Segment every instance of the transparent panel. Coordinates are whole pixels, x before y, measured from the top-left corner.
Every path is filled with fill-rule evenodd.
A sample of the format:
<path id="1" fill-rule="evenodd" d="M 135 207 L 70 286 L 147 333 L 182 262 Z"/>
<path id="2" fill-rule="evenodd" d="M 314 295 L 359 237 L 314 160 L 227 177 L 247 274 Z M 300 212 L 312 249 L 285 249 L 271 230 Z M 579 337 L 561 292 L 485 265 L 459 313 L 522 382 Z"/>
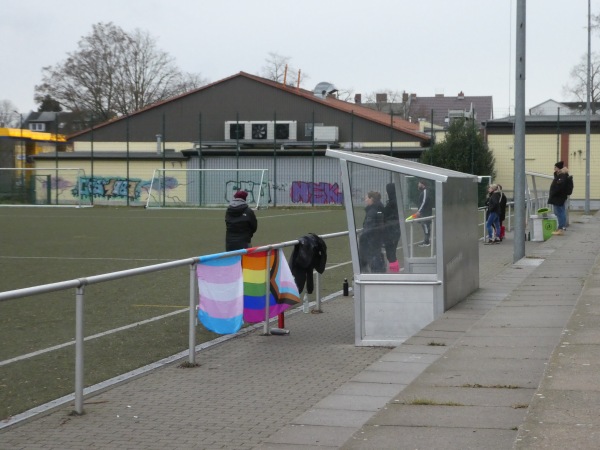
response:
<path id="1" fill-rule="evenodd" d="M 361 273 L 396 274 L 425 273 L 436 273 L 435 201 L 435 182 L 426 179 L 422 184 L 414 177 L 386 170 L 348 162 L 351 191 L 352 213 L 357 233 L 358 251 Z M 419 216 L 414 215 L 420 210 Z"/>

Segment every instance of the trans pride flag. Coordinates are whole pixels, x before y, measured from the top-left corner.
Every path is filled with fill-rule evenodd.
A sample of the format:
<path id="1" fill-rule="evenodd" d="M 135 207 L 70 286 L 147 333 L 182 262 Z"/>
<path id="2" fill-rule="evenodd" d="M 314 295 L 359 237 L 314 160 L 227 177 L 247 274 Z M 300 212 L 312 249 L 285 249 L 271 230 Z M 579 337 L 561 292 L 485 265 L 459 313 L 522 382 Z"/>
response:
<path id="1" fill-rule="evenodd" d="M 244 292 L 244 299 L 243 318 L 245 322 L 252 323 L 260 322 L 265 320 L 266 272 L 267 251 L 242 255 L 242 260 Z M 283 250 L 271 251 L 270 266 L 269 319 L 276 316 L 290 307 L 300 302 L 299 292 L 284 255 Z"/>
<path id="2" fill-rule="evenodd" d="M 243 311 L 244 303 L 241 258 L 240 254 L 224 258 L 204 260 L 201 257 L 197 269 L 198 287 L 200 295 L 200 301 L 198 313 L 198 318 L 206 329 L 221 334 L 234 334 L 241 328 L 243 321 Z"/>

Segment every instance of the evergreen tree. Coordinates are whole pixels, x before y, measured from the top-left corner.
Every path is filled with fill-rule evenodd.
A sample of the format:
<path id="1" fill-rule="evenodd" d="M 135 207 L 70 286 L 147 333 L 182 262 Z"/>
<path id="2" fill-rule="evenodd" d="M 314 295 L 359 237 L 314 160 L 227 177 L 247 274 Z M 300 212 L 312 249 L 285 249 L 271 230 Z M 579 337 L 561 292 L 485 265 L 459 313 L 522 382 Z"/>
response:
<path id="1" fill-rule="evenodd" d="M 462 119 L 454 119 L 448 129 L 444 140 L 435 144 L 428 150 L 422 153 L 420 161 L 425 164 L 480 176 L 490 176 L 492 180 L 496 177 L 495 159 L 483 137 L 473 121 Z M 479 199 L 480 205 L 485 199 L 485 187 L 480 192 Z"/>

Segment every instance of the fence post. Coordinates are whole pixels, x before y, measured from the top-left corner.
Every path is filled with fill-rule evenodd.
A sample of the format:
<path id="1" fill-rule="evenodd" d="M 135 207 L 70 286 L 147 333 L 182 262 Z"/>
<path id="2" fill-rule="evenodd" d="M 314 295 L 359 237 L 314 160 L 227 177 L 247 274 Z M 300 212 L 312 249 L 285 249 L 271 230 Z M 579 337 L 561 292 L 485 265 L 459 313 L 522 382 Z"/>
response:
<path id="1" fill-rule="evenodd" d="M 189 358 L 188 360 L 190 365 L 195 365 L 196 330 L 196 310 L 197 276 L 196 269 L 197 263 L 195 262 L 190 265 L 190 274 L 189 285 L 190 289 L 189 294 L 189 309 L 190 307 L 189 316 Z"/>
<path id="2" fill-rule="evenodd" d="M 269 308 L 270 300 L 270 265 L 271 249 L 267 249 L 266 266 L 266 276 L 265 285 L 266 283 L 265 290 L 266 290 L 265 297 L 265 312 L 264 331 L 264 335 L 270 335 L 269 326 L 270 312 Z"/>
<path id="3" fill-rule="evenodd" d="M 312 311 L 319 313 L 322 312 L 321 307 L 321 275 L 319 272 L 315 271 L 316 275 L 316 284 L 315 289 L 316 295 L 316 303 L 315 310 Z"/>
<path id="4" fill-rule="evenodd" d="M 76 288 L 76 318 L 75 367 L 75 412 L 81 416 L 83 413 L 83 396 L 84 360 L 84 325 L 83 321 L 84 315 L 84 284 Z"/>

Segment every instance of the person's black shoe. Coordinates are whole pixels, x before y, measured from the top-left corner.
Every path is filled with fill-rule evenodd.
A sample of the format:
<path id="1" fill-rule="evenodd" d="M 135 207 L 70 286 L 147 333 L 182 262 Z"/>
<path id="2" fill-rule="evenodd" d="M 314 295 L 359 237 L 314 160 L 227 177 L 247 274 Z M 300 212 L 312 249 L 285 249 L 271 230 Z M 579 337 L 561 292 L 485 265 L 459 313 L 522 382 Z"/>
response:
<path id="1" fill-rule="evenodd" d="M 419 244 L 418 243 L 418 247 L 429 247 L 431 245 L 430 242 L 423 242 Z"/>

